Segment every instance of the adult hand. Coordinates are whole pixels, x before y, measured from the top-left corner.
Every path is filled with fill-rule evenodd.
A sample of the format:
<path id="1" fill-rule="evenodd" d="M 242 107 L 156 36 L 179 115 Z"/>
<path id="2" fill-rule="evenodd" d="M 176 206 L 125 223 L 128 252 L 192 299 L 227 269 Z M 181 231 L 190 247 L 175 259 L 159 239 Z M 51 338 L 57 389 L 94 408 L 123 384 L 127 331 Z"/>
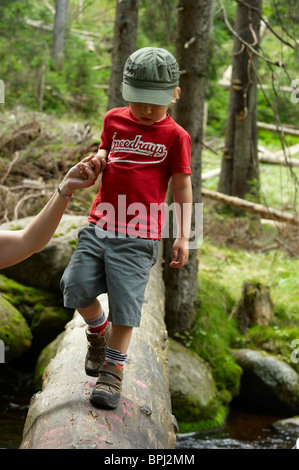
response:
<path id="1" fill-rule="evenodd" d="M 101 166 L 100 162 L 95 162 L 92 168 L 84 162 L 85 159 L 70 169 L 64 178 L 60 185 L 63 192 L 68 195 L 72 194 L 75 190 L 79 189 L 88 188 L 94 184 L 98 176 L 101 171 Z"/>

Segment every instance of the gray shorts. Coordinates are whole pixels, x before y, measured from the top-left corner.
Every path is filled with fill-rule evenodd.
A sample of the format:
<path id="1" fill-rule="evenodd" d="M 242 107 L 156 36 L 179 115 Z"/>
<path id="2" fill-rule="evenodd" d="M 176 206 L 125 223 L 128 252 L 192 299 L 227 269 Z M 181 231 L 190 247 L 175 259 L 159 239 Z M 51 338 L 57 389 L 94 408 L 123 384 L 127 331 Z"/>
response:
<path id="1" fill-rule="evenodd" d="M 149 276 L 150 270 L 157 260 L 159 240 L 140 238 L 132 238 L 124 236 L 118 238 L 109 236 L 107 232 L 93 224 L 89 225 L 79 230 L 78 236 L 79 240 L 77 247 L 61 279 L 61 289 L 63 293 L 65 307 L 76 309 L 84 308 L 90 306 L 100 294 L 107 293 L 109 304 L 109 321 L 118 324 L 129 326 L 139 326 L 141 317 L 141 311 L 144 300 L 144 295 Z"/>

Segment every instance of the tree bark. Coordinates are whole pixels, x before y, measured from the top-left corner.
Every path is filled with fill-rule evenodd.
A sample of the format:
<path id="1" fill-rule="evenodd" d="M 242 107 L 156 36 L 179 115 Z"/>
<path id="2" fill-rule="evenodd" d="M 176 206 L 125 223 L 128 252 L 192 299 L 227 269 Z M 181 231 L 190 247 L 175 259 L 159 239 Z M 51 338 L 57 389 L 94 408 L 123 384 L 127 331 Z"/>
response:
<path id="1" fill-rule="evenodd" d="M 207 0 L 181 0 L 179 4 L 176 49 L 176 55 L 181 71 L 180 85 L 181 89 L 181 97 L 175 105 L 174 119 L 190 133 L 192 145 L 192 175 L 193 205 L 201 201 L 201 156 L 203 129 L 204 99 L 207 55 L 208 27 L 211 16 L 211 3 Z M 185 329 L 191 326 L 196 315 L 198 276 L 197 249 L 191 249 L 188 262 L 183 268 L 177 269 L 170 268 L 166 261 L 164 271 L 164 279 L 166 287 L 166 324 L 169 332 Z M 165 260 L 171 259 L 173 239 L 169 238 L 164 241 Z M 192 231 L 195 230 L 195 213 L 193 209 Z M 173 200 L 172 192 L 169 192 L 168 204 L 172 204 Z"/>
<path id="2" fill-rule="evenodd" d="M 112 64 L 110 77 L 108 97 L 108 109 L 125 106 L 126 104 L 122 97 L 121 88 L 121 84 L 123 80 L 123 69 L 126 61 L 130 54 L 134 52 L 136 48 L 138 27 L 138 12 L 139 0 L 123 0 L 116 2 L 116 12 L 114 30 L 114 39 L 112 59 Z"/>
<path id="3" fill-rule="evenodd" d="M 257 152 L 257 127 L 256 106 L 257 84 L 256 72 L 258 65 L 257 55 L 253 54 L 235 36 L 233 50 L 232 79 L 230 92 L 229 109 L 226 131 L 226 139 L 221 172 L 217 191 L 242 198 L 248 193 L 254 195 L 258 201 L 259 189 L 259 176 Z M 261 12 L 262 0 L 251 0 L 245 5 L 238 2 L 236 11 L 235 30 L 241 38 L 255 47 L 258 48 L 260 18 L 257 12 Z"/>
<path id="4" fill-rule="evenodd" d="M 65 34 L 67 25 L 68 15 L 68 0 L 56 0 L 56 6 L 54 23 L 53 36 L 53 48 L 52 53 L 53 59 L 56 65 L 56 70 L 62 70 L 64 65 L 64 50 Z"/>
<path id="5" fill-rule="evenodd" d="M 244 335 L 248 329 L 256 325 L 269 325 L 273 314 L 273 304 L 270 295 L 270 287 L 266 285 L 251 281 L 245 280 L 243 283 L 243 292 L 242 297 L 236 305 L 232 314 L 236 320 L 238 327 Z"/>
<path id="6" fill-rule="evenodd" d="M 43 377 L 43 390 L 35 395 L 32 399 L 25 424 L 21 449 L 87 449 L 91 448 L 108 449 L 169 449 L 175 447 L 175 427 L 176 423 L 171 411 L 167 357 L 167 337 L 164 321 L 164 287 L 162 278 L 161 251 L 159 259 L 152 269 L 143 308 L 141 326 L 134 329 L 126 363 L 124 367 L 124 380 L 120 402 L 116 410 L 105 410 L 94 407 L 89 400 L 90 393 L 97 379 L 85 375 L 84 362 L 86 350 L 85 324 L 79 314 L 75 314 L 74 319 L 68 324 L 57 354 L 47 367 Z M 104 294 L 99 298 L 107 311 L 108 303 Z"/>

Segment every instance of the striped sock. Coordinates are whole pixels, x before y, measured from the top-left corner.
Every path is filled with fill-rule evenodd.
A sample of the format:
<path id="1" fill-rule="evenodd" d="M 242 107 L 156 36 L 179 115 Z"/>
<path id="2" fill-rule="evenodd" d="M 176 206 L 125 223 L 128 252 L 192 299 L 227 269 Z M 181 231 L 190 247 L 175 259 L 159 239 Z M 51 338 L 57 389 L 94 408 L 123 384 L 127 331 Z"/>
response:
<path id="1" fill-rule="evenodd" d="M 107 318 L 104 311 L 102 311 L 101 315 L 99 315 L 96 319 L 90 320 L 85 320 L 85 321 L 89 327 L 90 331 L 93 332 L 99 332 L 105 329 L 105 328 L 107 324 Z"/>
<path id="2" fill-rule="evenodd" d="M 121 354 L 120 351 L 107 347 L 106 356 L 105 361 L 111 361 L 116 363 L 120 366 L 122 367 L 127 357 L 127 354 Z"/>

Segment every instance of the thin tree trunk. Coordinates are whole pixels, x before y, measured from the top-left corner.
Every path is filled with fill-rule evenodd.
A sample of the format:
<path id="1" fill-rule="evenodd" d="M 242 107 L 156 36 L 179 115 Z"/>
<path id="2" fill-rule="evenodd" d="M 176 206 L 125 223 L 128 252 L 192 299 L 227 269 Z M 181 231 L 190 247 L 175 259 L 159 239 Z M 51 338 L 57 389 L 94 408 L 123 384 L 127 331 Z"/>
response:
<path id="1" fill-rule="evenodd" d="M 56 65 L 57 70 L 62 70 L 64 65 L 64 52 L 65 34 L 67 25 L 68 15 L 68 4 L 69 4 L 68 0 L 56 0 L 56 6 L 54 23 L 53 38 L 53 49 L 52 53 L 53 59 Z"/>
<path id="2" fill-rule="evenodd" d="M 108 109 L 124 106 L 127 104 L 122 98 L 121 89 L 121 84 L 123 80 L 123 69 L 126 61 L 130 54 L 134 52 L 136 48 L 138 25 L 138 12 L 139 0 L 117 0 L 114 33 L 114 40 L 112 60 L 112 65 L 110 79 L 108 97 Z"/>
<path id="3" fill-rule="evenodd" d="M 257 57 L 250 52 L 239 40 L 235 37 L 233 51 L 232 81 L 230 90 L 229 111 L 226 130 L 226 140 L 222 163 L 222 168 L 217 191 L 227 194 L 243 198 L 249 193 L 255 196 L 258 201 L 259 187 L 259 176 L 257 152 L 257 128 L 256 107 L 257 83 L 256 72 L 258 65 Z M 261 11 L 262 0 L 251 0 L 245 5 L 238 2 L 236 12 L 235 29 L 241 38 L 255 47 L 258 48 L 260 19 L 256 11 Z"/>
<path id="4" fill-rule="evenodd" d="M 203 128 L 205 80 L 206 73 L 207 51 L 207 45 L 211 11 L 211 3 L 207 0 L 183 0 L 179 2 L 176 50 L 176 55 L 181 71 L 180 85 L 182 90 L 181 97 L 175 106 L 175 120 L 190 133 L 192 145 L 192 176 L 193 204 L 201 202 L 201 155 Z M 197 249 L 191 249 L 188 262 L 183 268 L 177 269 L 170 268 L 167 261 L 164 268 L 164 279 L 166 287 L 166 324 L 169 332 L 180 330 L 190 327 L 194 321 L 196 314 L 198 277 Z M 173 238 L 164 240 L 165 261 L 171 259 Z M 193 209 L 192 231 L 195 230 L 195 213 Z M 169 204 L 173 201 L 172 192 L 169 192 Z"/>

